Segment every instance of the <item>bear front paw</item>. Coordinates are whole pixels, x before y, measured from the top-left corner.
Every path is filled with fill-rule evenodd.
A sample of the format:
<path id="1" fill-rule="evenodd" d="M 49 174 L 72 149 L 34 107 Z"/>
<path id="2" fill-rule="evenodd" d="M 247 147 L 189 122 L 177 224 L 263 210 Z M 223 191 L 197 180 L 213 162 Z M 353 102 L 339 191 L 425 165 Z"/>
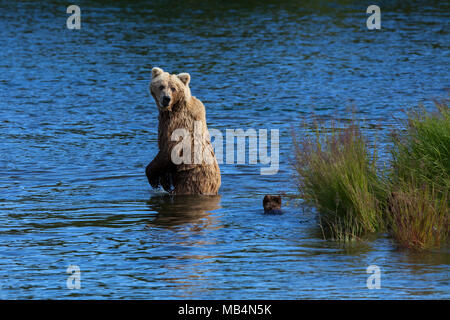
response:
<path id="1" fill-rule="evenodd" d="M 149 184 L 154 188 L 158 188 L 159 184 L 159 175 L 157 175 L 154 171 L 150 169 L 150 165 L 149 164 L 146 168 L 146 175 L 148 179 Z"/>
<path id="2" fill-rule="evenodd" d="M 170 192 L 172 189 L 172 178 L 171 173 L 164 173 L 160 178 L 160 183 L 164 190 L 168 192 Z"/>
<path id="3" fill-rule="evenodd" d="M 150 184 L 153 187 L 151 188 L 155 188 L 155 189 L 159 187 L 159 178 L 157 177 L 155 178 L 150 178 L 148 179 Z"/>

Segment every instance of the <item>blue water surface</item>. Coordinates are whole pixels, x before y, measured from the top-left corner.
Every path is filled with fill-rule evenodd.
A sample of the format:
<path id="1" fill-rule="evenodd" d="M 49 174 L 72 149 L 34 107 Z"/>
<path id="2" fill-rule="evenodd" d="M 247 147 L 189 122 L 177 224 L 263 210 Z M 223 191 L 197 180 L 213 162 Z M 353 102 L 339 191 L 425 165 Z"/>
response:
<path id="1" fill-rule="evenodd" d="M 389 132 L 401 130 L 402 109 L 422 104 L 431 109 L 433 98 L 447 97 L 449 85 L 449 7 L 445 2 L 380 2 L 382 17 L 381 30 L 368 30 L 366 25 L 368 1 L 268 1 L 215 3 L 183 0 L 174 4 L 168 1 L 134 2 L 81 1 L 81 30 L 66 29 L 67 3 L 56 1 L 0 1 L 0 273 L 0 298 L 7 299 L 188 299 L 357 299 L 368 298 L 395 299 L 450 299 L 449 248 L 423 254 L 399 250 L 385 235 L 346 247 L 323 239 L 313 210 L 293 197 L 298 193 L 291 164 L 293 153 L 291 129 L 302 135 L 307 129 L 299 124 L 314 119 L 346 121 L 354 117 L 363 120 L 364 133 L 381 147 L 382 162 L 388 161 Z M 143 171 L 157 151 L 157 109 L 148 91 L 151 67 L 158 66 L 172 73 L 190 72 L 192 93 L 205 103 L 209 129 L 278 129 L 280 133 L 280 166 L 277 175 L 260 175 L 261 165 L 222 164 L 220 198 L 171 198 L 149 187 Z M 284 215 L 271 216 L 262 214 L 263 195 L 283 193 Z M 381 270 L 381 289 L 367 289 L 367 266 L 376 264 Z M 67 289 L 68 265 L 78 265 L 81 271 L 81 289 Z"/>

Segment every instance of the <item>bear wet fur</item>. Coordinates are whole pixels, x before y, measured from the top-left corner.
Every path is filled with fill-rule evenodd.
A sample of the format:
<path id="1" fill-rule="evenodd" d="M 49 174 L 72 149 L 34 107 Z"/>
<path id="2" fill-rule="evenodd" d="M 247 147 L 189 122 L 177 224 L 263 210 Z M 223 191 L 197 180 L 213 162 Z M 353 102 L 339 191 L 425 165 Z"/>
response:
<path id="1" fill-rule="evenodd" d="M 156 103 L 159 111 L 158 142 L 159 152 L 146 168 L 146 175 L 151 186 L 155 188 L 161 186 L 167 191 L 173 194 L 190 194 L 217 195 L 221 184 L 220 170 L 214 153 L 206 123 L 206 116 L 204 104 L 192 95 L 189 86 L 190 76 L 187 72 L 176 75 L 165 72 L 156 66 L 152 71 L 152 78 L 150 84 L 150 92 Z M 184 129 L 191 134 L 191 161 L 173 163 L 172 151 L 180 157 L 186 157 L 180 147 L 181 138 L 172 142 L 172 133 L 177 129 Z M 195 161 L 195 156 L 199 157 L 197 150 L 201 150 L 200 160 Z M 201 147 L 194 148 L 194 132 L 197 145 Z M 197 151 L 197 155 L 193 152 Z"/>

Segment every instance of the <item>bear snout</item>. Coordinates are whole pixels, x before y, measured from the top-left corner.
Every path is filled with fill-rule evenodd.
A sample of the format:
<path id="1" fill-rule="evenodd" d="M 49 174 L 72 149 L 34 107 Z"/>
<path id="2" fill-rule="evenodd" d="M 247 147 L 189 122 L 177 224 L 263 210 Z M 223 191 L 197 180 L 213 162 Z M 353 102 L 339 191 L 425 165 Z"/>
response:
<path id="1" fill-rule="evenodd" d="M 170 96 L 163 96 L 162 99 L 161 103 L 163 107 L 167 107 L 170 103 L 171 99 Z"/>

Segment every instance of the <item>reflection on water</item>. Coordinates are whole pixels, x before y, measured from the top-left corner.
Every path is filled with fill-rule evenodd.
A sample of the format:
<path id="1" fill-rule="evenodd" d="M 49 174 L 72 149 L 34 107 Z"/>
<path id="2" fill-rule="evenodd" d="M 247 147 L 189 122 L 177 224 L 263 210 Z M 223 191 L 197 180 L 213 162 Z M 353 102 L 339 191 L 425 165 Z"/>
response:
<path id="1" fill-rule="evenodd" d="M 449 298 L 449 249 L 423 254 L 400 251 L 383 235 L 362 243 L 343 246 L 323 239 L 313 212 L 298 200 L 283 202 L 283 216 L 263 215 L 263 195 L 283 193 L 292 198 L 297 192 L 290 162 L 292 158 L 291 129 L 314 115 L 323 120 L 349 119 L 353 116 L 365 119 L 364 132 L 386 152 L 389 131 L 397 126 L 401 109 L 423 102 L 430 107 L 432 98 L 447 95 L 450 36 L 446 3 L 437 1 L 391 1 L 382 3 L 382 30 L 369 33 L 365 23 L 367 6 L 357 1 L 225 1 L 177 1 L 176 5 L 165 0 L 117 2 L 103 0 L 79 1 L 82 17 L 81 30 L 66 30 L 66 8 L 58 1 L 0 1 L 0 136 L 0 298 L 166 298 L 221 299 L 380 298 Z M 159 66 L 171 72 L 190 72 L 192 93 L 205 103 L 209 129 L 280 129 L 280 170 L 276 176 L 261 176 L 258 165 L 221 165 L 222 183 L 219 198 L 171 197 L 149 189 L 144 170 L 157 151 L 157 109 L 147 89 L 152 66 Z M 66 289 L 66 268 L 71 264 L 81 266 L 82 290 L 74 291 Z M 368 290 L 366 267 L 375 264 L 382 269 L 382 290 Z"/>
<path id="2" fill-rule="evenodd" d="M 167 228 L 178 235 L 172 237 L 171 244 L 185 248 L 201 248 L 205 246 L 210 246 L 215 244 L 215 240 L 206 238 L 203 233 L 218 229 L 222 227 L 220 221 L 213 211 L 221 208 L 220 203 L 221 196 L 203 196 L 181 195 L 177 196 L 165 194 L 154 194 L 147 203 L 148 207 L 153 211 L 157 212 L 156 216 L 150 221 L 147 227 Z M 177 262 L 167 267 L 165 272 L 161 279 L 168 287 L 173 289 L 177 298 L 186 298 L 203 295 L 207 288 L 213 286 L 208 276 L 211 272 L 211 267 L 207 265 L 212 263 L 216 257 L 213 251 L 209 252 L 193 252 L 189 250 L 186 252 L 179 252 L 176 257 Z M 181 228 L 188 225 L 188 228 Z M 201 286 L 197 284 L 201 282 Z"/>
<path id="3" fill-rule="evenodd" d="M 150 225 L 171 228 L 187 223 L 194 224 L 197 230 L 201 230 L 205 228 L 218 228 L 216 219 L 211 216 L 211 211 L 220 209 L 220 195 L 216 196 L 206 196 L 184 195 L 175 196 L 166 194 L 160 195 L 153 195 L 147 203 L 150 209 L 157 212 L 156 216 L 150 223 Z"/>

